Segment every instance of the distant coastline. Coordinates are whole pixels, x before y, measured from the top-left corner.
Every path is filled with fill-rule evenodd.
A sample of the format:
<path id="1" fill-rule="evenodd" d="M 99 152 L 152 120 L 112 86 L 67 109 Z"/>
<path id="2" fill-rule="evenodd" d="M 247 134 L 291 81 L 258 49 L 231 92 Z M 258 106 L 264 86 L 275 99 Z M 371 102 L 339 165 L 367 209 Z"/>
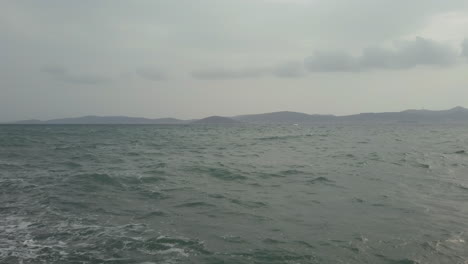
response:
<path id="1" fill-rule="evenodd" d="M 127 124 L 132 125 L 155 124 L 230 124 L 248 123 L 269 124 L 295 124 L 321 122 L 330 122 L 337 121 L 341 122 L 352 121 L 393 122 L 402 122 L 406 123 L 421 122 L 468 122 L 468 109 L 460 106 L 445 110 L 414 110 L 414 109 L 397 112 L 364 113 L 342 116 L 331 115 L 311 114 L 287 111 L 276 112 L 257 114 L 241 115 L 229 117 L 215 116 L 192 120 L 185 120 L 174 118 L 158 118 L 154 119 L 138 117 L 118 116 L 87 116 L 46 120 L 41 120 L 33 119 L 2 123 L 3 124 Z"/>

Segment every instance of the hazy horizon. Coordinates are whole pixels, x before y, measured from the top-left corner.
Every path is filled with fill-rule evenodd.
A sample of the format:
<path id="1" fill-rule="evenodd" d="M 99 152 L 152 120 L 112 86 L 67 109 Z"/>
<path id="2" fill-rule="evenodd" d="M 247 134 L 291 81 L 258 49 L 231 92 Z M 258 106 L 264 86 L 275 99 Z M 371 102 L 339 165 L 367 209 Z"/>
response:
<path id="1" fill-rule="evenodd" d="M 185 121 L 192 120 L 196 120 L 214 116 L 225 117 L 234 117 L 246 115 L 257 115 L 273 113 L 282 112 L 301 113 L 311 115 L 331 115 L 339 117 L 362 114 L 365 113 L 373 113 L 396 112 L 400 112 L 408 110 L 422 110 L 437 111 L 441 111 L 448 110 L 460 107 L 467 109 L 463 106 L 454 106 L 449 108 L 443 109 L 429 109 L 423 108 L 419 109 L 415 108 L 403 109 L 395 111 L 369 112 L 365 112 L 355 113 L 343 115 L 338 115 L 326 113 L 306 113 L 297 111 L 287 110 L 283 110 L 270 112 L 252 113 L 241 114 L 225 116 L 214 114 L 211 115 L 185 119 L 175 116 L 140 116 L 118 115 L 98 115 L 94 114 L 78 116 L 71 116 L 61 117 L 46 119 L 34 119 L 12 120 L 4 123 L 23 121 L 32 120 L 49 121 L 47 120 L 64 119 L 77 118 L 90 116 L 103 117 L 123 117 L 136 118 L 157 119 L 172 118 Z"/>
<path id="2" fill-rule="evenodd" d="M 458 105 L 468 106 L 468 80 L 465 76 L 468 69 L 468 2 L 460 0 L 449 1 L 390 1 L 360 0 L 356 1 L 324 0 L 264 0 L 138 1 L 93 1 L 2 1 L 0 12 L 0 39 L 2 46 L 0 57 L 0 122 L 34 119 L 44 120 L 91 115 L 107 116 L 118 115 L 154 118 L 173 117 L 183 119 L 195 119 L 213 115 L 230 116 L 281 111 L 292 111 L 313 114 L 349 115 L 365 112 L 393 112 L 409 109 L 448 109 Z"/>

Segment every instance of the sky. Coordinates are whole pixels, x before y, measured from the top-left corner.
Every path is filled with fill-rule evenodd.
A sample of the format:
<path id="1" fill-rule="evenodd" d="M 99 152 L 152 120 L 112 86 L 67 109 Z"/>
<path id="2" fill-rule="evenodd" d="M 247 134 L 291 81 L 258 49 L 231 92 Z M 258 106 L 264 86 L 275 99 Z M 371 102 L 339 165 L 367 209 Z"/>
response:
<path id="1" fill-rule="evenodd" d="M 313 114 L 331 114 L 342 115 L 366 112 L 398 111 L 408 109 L 447 109 L 458 105 L 468 107 L 468 1 L 461 0 L 197 0 L 5 0 L 0 3 L 0 121 L 61 118 L 88 115 L 121 115 L 153 118 L 172 117 L 187 119 L 218 115 L 227 116 L 278 111 L 295 111 Z"/>

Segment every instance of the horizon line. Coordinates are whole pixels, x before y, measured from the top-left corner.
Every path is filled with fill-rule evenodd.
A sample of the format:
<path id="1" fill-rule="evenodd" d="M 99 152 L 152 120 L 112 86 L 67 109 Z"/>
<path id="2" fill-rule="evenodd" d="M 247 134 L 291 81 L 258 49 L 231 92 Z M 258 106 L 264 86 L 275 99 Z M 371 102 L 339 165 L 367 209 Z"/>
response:
<path id="1" fill-rule="evenodd" d="M 260 115 L 276 113 L 295 113 L 309 115 L 314 116 L 325 116 L 344 117 L 357 115 L 361 114 L 384 113 L 397 113 L 407 111 L 445 111 L 455 109 L 468 109 L 460 105 L 451 108 L 435 110 L 423 108 L 419 109 L 414 108 L 397 111 L 370 112 L 363 112 L 351 114 L 342 115 L 328 114 L 320 114 L 316 113 L 312 114 L 301 112 L 288 110 L 278 111 L 247 114 L 232 115 L 232 116 L 211 115 L 199 118 L 180 119 L 180 118 L 168 116 L 166 117 L 157 117 L 155 118 L 138 116 L 116 115 L 90 115 L 92 114 L 70 117 L 66 117 L 47 119 L 34 119 L 36 118 L 18 120 L 8 121 L 1 121 L 0 124 L 13 124 L 18 122 L 31 121 L 36 121 L 45 122 L 54 120 L 67 119 L 79 118 L 88 117 L 108 117 L 106 118 L 113 117 L 142 118 L 151 120 L 164 119 L 175 119 L 181 121 L 194 121 L 199 120 L 210 117 L 216 116 L 220 117 L 233 118 L 243 116 L 256 115 Z"/>

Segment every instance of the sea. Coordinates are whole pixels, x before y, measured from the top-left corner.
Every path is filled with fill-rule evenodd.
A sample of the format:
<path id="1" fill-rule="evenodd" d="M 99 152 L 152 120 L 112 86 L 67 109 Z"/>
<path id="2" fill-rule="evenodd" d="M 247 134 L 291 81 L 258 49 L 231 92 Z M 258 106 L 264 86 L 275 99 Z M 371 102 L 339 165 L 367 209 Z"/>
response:
<path id="1" fill-rule="evenodd" d="M 468 124 L 366 123 L 321 123 L 304 125 L 265 125 L 249 124 L 225 125 L 0 125 L 0 264 L 71 263 L 82 264 L 101 263 L 134 263 L 138 264 L 181 263 L 235 264 L 250 263 L 376 263 L 403 264 L 426 263 L 468 263 Z"/>

